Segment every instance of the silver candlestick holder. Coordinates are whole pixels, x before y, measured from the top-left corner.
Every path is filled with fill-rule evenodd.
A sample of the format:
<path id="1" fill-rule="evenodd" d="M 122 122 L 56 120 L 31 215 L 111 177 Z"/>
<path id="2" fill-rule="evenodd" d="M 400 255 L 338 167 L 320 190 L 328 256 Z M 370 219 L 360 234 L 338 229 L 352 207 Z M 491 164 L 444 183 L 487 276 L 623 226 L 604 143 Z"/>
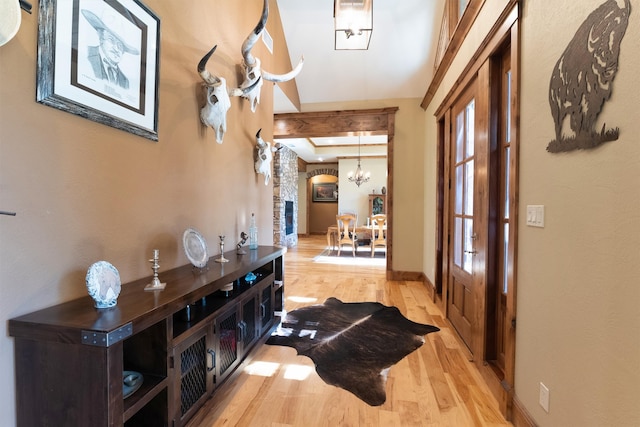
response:
<path id="1" fill-rule="evenodd" d="M 166 283 L 161 283 L 158 277 L 158 271 L 160 266 L 159 263 L 159 250 L 154 248 L 153 253 L 153 259 L 150 259 L 151 267 L 154 274 L 153 278 L 151 283 L 146 285 L 144 289 L 146 291 L 164 290 L 166 286 Z"/>
<path id="2" fill-rule="evenodd" d="M 225 238 L 224 234 L 219 236 L 220 240 L 220 257 L 214 260 L 217 262 L 222 263 L 230 262 L 229 261 L 229 260 L 224 257 L 224 242 Z"/>

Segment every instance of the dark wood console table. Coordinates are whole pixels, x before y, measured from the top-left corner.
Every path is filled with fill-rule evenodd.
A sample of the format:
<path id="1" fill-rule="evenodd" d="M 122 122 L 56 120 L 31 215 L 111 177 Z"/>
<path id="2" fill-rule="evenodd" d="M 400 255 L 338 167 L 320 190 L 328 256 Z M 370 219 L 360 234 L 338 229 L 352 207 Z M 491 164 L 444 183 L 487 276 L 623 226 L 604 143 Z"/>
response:
<path id="1" fill-rule="evenodd" d="M 159 273 L 160 280 L 167 283 L 165 290 L 148 292 L 143 289 L 151 280 L 151 276 L 123 285 L 116 306 L 108 309 L 97 309 L 89 296 L 67 302 L 9 320 L 9 332 L 15 339 L 16 406 L 18 426 L 179 426 L 184 424 L 218 388 L 228 380 L 259 343 L 264 342 L 279 320 L 277 314 L 284 309 L 284 249 L 261 246 L 240 256 L 233 251 L 225 253 L 228 263 L 216 263 L 212 257 L 204 270 L 188 265 Z M 143 385 L 125 399 L 123 393 L 123 371 L 134 371 L 143 374 Z M 251 271 L 258 277 L 249 284 L 244 278 Z M 233 282 L 233 291 L 225 292 L 221 288 Z"/>

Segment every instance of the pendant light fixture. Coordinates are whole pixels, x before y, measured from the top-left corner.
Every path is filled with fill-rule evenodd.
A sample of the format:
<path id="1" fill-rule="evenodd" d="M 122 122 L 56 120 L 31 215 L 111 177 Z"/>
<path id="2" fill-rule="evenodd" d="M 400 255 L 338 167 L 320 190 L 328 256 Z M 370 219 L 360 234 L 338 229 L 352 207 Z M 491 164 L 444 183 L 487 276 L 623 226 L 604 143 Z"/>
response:
<path id="1" fill-rule="evenodd" d="M 368 48 L 373 29 L 373 0 L 334 0 L 335 45 L 335 50 L 367 50 Z"/>
<path id="2" fill-rule="evenodd" d="M 347 177 L 350 182 L 354 182 L 358 187 L 362 184 L 368 182 L 370 179 L 370 173 L 368 172 L 365 174 L 362 170 L 361 166 L 360 145 L 360 135 L 358 138 L 358 160 L 357 167 L 355 173 L 352 171 L 348 173 Z"/>

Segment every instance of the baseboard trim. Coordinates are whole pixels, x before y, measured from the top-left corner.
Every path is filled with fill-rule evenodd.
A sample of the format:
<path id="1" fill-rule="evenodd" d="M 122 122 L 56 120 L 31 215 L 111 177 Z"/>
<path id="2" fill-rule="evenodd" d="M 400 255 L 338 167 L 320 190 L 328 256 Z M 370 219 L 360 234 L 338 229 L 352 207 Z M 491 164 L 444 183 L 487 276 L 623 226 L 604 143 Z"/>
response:
<path id="1" fill-rule="evenodd" d="M 511 421 L 515 427 L 537 427 L 537 424 L 528 412 L 516 395 L 513 396 L 512 413 L 512 417 Z"/>
<path id="2" fill-rule="evenodd" d="M 389 270 L 391 271 L 387 271 L 387 279 L 397 281 L 418 281 L 423 283 L 428 290 L 431 298 L 433 299 L 435 295 L 435 287 L 423 272 L 419 272 L 395 271 Z"/>
<path id="3" fill-rule="evenodd" d="M 390 270 L 387 275 L 389 280 L 400 281 L 423 281 L 423 273 L 417 272 L 398 271 Z"/>
<path id="4" fill-rule="evenodd" d="M 435 286 L 423 272 L 423 280 L 422 280 L 424 284 L 427 288 L 429 292 L 429 294 L 433 302 L 435 299 Z"/>

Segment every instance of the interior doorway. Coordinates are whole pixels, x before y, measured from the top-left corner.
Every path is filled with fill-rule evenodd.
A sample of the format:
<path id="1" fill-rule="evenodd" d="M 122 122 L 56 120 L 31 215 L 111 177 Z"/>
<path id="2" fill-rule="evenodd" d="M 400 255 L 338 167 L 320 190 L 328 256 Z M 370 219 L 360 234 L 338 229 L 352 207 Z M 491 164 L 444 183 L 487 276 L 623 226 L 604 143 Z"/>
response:
<path id="1" fill-rule="evenodd" d="M 373 135 L 387 135 L 387 175 L 386 198 L 387 220 L 387 249 L 386 266 L 387 276 L 390 276 L 393 254 L 393 151 L 395 127 L 395 114 L 399 107 L 391 107 L 380 109 L 331 111 L 319 112 L 274 114 L 274 139 L 346 136 L 362 133 Z"/>

